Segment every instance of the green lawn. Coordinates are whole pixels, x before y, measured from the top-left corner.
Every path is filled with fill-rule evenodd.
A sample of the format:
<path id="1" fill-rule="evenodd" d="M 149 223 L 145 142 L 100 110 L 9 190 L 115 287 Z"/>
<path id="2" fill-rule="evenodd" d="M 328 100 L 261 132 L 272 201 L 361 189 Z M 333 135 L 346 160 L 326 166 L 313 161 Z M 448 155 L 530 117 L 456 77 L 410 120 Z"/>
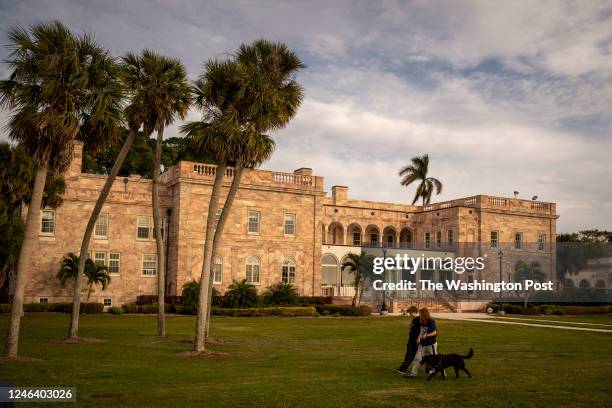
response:
<path id="1" fill-rule="evenodd" d="M 606 328 L 605 325 L 609 325 L 612 326 L 612 314 L 577 315 L 563 315 L 565 316 L 549 315 L 525 316 L 509 314 L 500 319 L 511 318 L 512 321 L 520 321 L 517 319 L 528 320 L 546 320 L 564 322 L 568 324 L 575 323 L 580 323 L 580 326 L 585 327 L 590 327 L 597 328 L 595 327 Z M 541 322 L 545 324 L 547 322 Z M 581 324 L 586 323 L 588 324 Z"/>
<path id="2" fill-rule="evenodd" d="M 225 345 L 211 345 L 213 349 L 230 353 L 226 356 L 189 358 L 178 354 L 189 349 L 194 327 L 194 317 L 169 317 L 167 339 L 155 338 L 155 316 L 130 316 L 86 315 L 81 319 L 82 336 L 107 339 L 104 343 L 71 345 L 49 343 L 50 339 L 60 339 L 67 331 L 68 316 L 59 314 L 27 314 L 23 321 L 21 355 L 44 359 L 36 362 L 1 364 L 0 378 L 19 386 L 76 386 L 78 406 L 283 407 L 440 406 L 525 407 L 538 406 L 607 407 L 612 404 L 609 387 L 612 374 L 612 335 L 604 333 L 578 332 L 519 326 L 444 320 L 438 321 L 440 351 L 465 354 L 473 346 L 476 355 L 467 364 L 474 377 L 425 382 L 422 374 L 418 380 L 405 380 L 391 370 L 399 364 L 404 352 L 407 320 L 399 317 L 372 318 L 216 318 L 213 322 L 213 337 L 225 339 Z M 8 315 L 1 315 L 0 328 L 3 337 L 6 330 Z"/>

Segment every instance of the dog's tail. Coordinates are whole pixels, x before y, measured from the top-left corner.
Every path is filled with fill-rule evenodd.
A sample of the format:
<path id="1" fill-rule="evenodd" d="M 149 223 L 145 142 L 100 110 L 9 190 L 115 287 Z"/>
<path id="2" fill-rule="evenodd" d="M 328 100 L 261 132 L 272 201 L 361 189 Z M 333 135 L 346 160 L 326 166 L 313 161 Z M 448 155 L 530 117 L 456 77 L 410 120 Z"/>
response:
<path id="1" fill-rule="evenodd" d="M 462 359 L 468 359 L 472 358 L 474 353 L 472 348 L 471 347 L 467 355 L 462 357 L 464 358 Z"/>

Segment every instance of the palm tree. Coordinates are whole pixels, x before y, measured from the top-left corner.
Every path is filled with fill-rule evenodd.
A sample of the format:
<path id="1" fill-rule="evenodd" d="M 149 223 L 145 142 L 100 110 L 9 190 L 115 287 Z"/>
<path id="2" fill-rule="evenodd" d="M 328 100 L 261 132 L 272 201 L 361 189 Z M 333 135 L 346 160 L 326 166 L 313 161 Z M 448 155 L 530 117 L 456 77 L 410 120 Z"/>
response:
<path id="1" fill-rule="evenodd" d="M 527 280 L 530 280 L 538 282 L 543 282 L 546 278 L 546 276 L 542 270 L 539 262 L 535 261 L 528 263 L 520 259 L 515 265 L 515 281 L 519 282 Z M 527 308 L 528 300 L 533 290 L 525 291 L 524 306 Z"/>
<path id="2" fill-rule="evenodd" d="M 190 99 L 190 91 L 186 76 L 186 72 L 180 61 L 160 55 L 145 49 L 141 55 L 129 53 L 121 59 L 121 78 L 130 98 L 129 102 L 124 111 L 124 116 L 129 128 L 129 132 L 102 190 L 91 215 L 82 241 L 80 258 L 84 260 L 88 252 L 92 233 L 100 213 L 115 180 L 141 127 L 143 127 L 147 139 L 153 131 L 157 132 L 156 148 L 153 169 L 152 205 L 158 264 L 158 335 L 165 336 L 165 310 L 164 306 L 165 272 L 165 252 L 163 248 L 162 229 L 159 210 L 159 182 L 161 155 L 164 129 L 177 118 L 184 118 L 188 110 Z M 78 335 L 79 308 L 81 284 L 78 280 L 74 290 L 72 321 L 69 336 L 75 339 Z M 85 269 L 85 260 L 79 266 L 80 271 Z"/>
<path id="3" fill-rule="evenodd" d="M 86 261 L 85 275 L 87 279 L 88 291 L 87 300 L 89 301 L 94 285 L 100 285 L 103 291 L 105 290 L 112 280 L 108 272 L 107 266 L 98 262 L 94 262 L 90 257 Z M 76 276 L 78 275 L 79 257 L 73 253 L 68 253 L 61 259 L 60 268 L 56 276 L 63 288 L 68 281 L 76 281 Z"/>
<path id="4" fill-rule="evenodd" d="M 420 182 L 415 194 L 412 204 L 413 206 L 421 197 L 423 205 L 429 204 L 434 191 L 439 195 L 442 191 L 442 183 L 437 179 L 433 177 L 428 177 L 428 172 L 429 160 L 428 153 L 422 156 L 412 158 L 410 164 L 400 169 L 399 175 L 403 177 L 401 181 L 401 186 L 407 186 L 415 182 Z"/>
<path id="5" fill-rule="evenodd" d="M 364 276 L 366 272 L 370 269 L 373 261 L 373 257 L 364 253 L 359 254 L 349 253 L 341 266 L 342 271 L 346 268 L 354 275 L 354 283 L 355 293 L 352 302 L 352 306 L 359 306 L 361 299 L 363 290 Z"/>
<path id="6" fill-rule="evenodd" d="M 33 25 L 29 30 L 19 27 L 9 32 L 9 44 L 10 54 L 8 64 L 12 71 L 8 79 L 0 81 L 0 103 L 2 107 L 12 112 L 8 122 L 9 136 L 20 143 L 26 152 L 37 160 L 38 165 L 27 216 L 24 238 L 19 257 L 9 330 L 6 342 L 6 354 L 10 359 L 17 356 L 20 323 L 25 285 L 28 280 L 29 263 L 36 240 L 44 187 L 48 169 L 60 175 L 71 161 L 74 139 L 80 139 L 94 146 L 98 140 L 96 136 L 102 133 L 112 133 L 119 116 L 119 102 L 122 96 L 113 74 L 114 61 L 86 35 L 77 37 L 58 21 Z"/>
<path id="7" fill-rule="evenodd" d="M 233 281 L 225 295 L 225 300 L 227 307 L 234 308 L 245 308 L 257 306 L 257 291 L 254 285 L 248 283 L 245 279 L 241 281 Z"/>
<path id="8" fill-rule="evenodd" d="M 223 230 L 239 185 L 243 169 L 257 166 L 269 158 L 274 148 L 273 140 L 262 133 L 284 127 L 296 113 L 303 97 L 302 87 L 295 81 L 294 76 L 305 65 L 286 45 L 265 40 L 258 40 L 249 45 L 242 45 L 232 59 L 223 61 L 213 60 L 206 64 L 204 72 L 194 84 L 195 103 L 204 113 L 200 129 L 208 129 L 209 137 L 216 143 L 203 143 L 214 146 L 214 154 L 218 166 L 208 211 L 201 281 L 200 300 L 196 325 L 195 351 L 203 351 L 210 313 L 212 278 L 211 272 L 213 256 L 220 242 Z M 233 179 L 215 231 L 214 222 L 226 167 L 230 163 L 234 165 Z M 210 137 L 215 132 L 217 137 Z"/>

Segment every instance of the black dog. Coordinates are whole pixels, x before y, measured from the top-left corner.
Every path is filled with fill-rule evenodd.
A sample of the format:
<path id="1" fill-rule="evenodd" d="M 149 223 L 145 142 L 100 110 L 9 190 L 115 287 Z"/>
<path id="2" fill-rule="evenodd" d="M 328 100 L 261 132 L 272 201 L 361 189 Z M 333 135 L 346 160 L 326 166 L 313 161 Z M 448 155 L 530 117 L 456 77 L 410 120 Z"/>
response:
<path id="1" fill-rule="evenodd" d="M 427 378 L 428 382 L 435 374 L 441 373 L 442 379 L 446 379 L 444 369 L 453 366 L 457 379 L 459 375 L 459 370 L 463 370 L 471 379 L 471 375 L 465 366 L 464 360 L 469 359 L 473 356 L 473 349 L 470 349 L 468 354 L 465 356 L 461 356 L 457 354 L 449 354 L 445 355 L 439 354 L 424 356 L 421 361 L 421 365 L 426 364 L 429 370 L 432 370 Z"/>

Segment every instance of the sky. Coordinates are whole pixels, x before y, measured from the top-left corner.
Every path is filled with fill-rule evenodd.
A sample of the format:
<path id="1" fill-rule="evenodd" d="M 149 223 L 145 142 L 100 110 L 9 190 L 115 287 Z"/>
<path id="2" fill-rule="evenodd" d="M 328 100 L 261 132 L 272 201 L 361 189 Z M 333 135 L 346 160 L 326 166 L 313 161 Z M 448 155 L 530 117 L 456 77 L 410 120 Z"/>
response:
<path id="1" fill-rule="evenodd" d="M 349 186 L 349 198 L 410 204 L 416 187 L 401 187 L 398 170 L 413 157 L 428 153 L 430 157 L 430 174 L 443 182 L 443 192 L 432 203 L 478 194 L 511 196 L 516 189 L 525 200 L 537 195 L 541 201 L 557 202 L 558 232 L 569 232 L 587 228 L 612 229 L 612 1 L 374 1 L 118 1 L 0 1 L 0 59 L 5 60 L 8 28 L 58 18 L 76 32 L 88 32 L 114 55 L 150 48 L 181 59 L 193 79 L 199 74 L 207 58 L 229 58 L 239 45 L 262 37 L 287 43 L 308 65 L 296 78 L 305 87 L 305 98 L 297 116 L 285 128 L 271 134 L 278 144 L 272 159 L 261 168 L 289 172 L 301 167 L 311 167 L 316 175 L 324 176 L 326 191 L 336 184 Z M 168 137 L 179 135 L 175 124 L 165 132 Z M 8 67 L 1 63 L 0 78 L 8 76 Z M 186 120 L 199 120 L 199 112 L 191 111 Z M 6 112 L 0 112 L 0 122 L 6 121 Z M 0 139 L 8 138 L 1 130 Z"/>

